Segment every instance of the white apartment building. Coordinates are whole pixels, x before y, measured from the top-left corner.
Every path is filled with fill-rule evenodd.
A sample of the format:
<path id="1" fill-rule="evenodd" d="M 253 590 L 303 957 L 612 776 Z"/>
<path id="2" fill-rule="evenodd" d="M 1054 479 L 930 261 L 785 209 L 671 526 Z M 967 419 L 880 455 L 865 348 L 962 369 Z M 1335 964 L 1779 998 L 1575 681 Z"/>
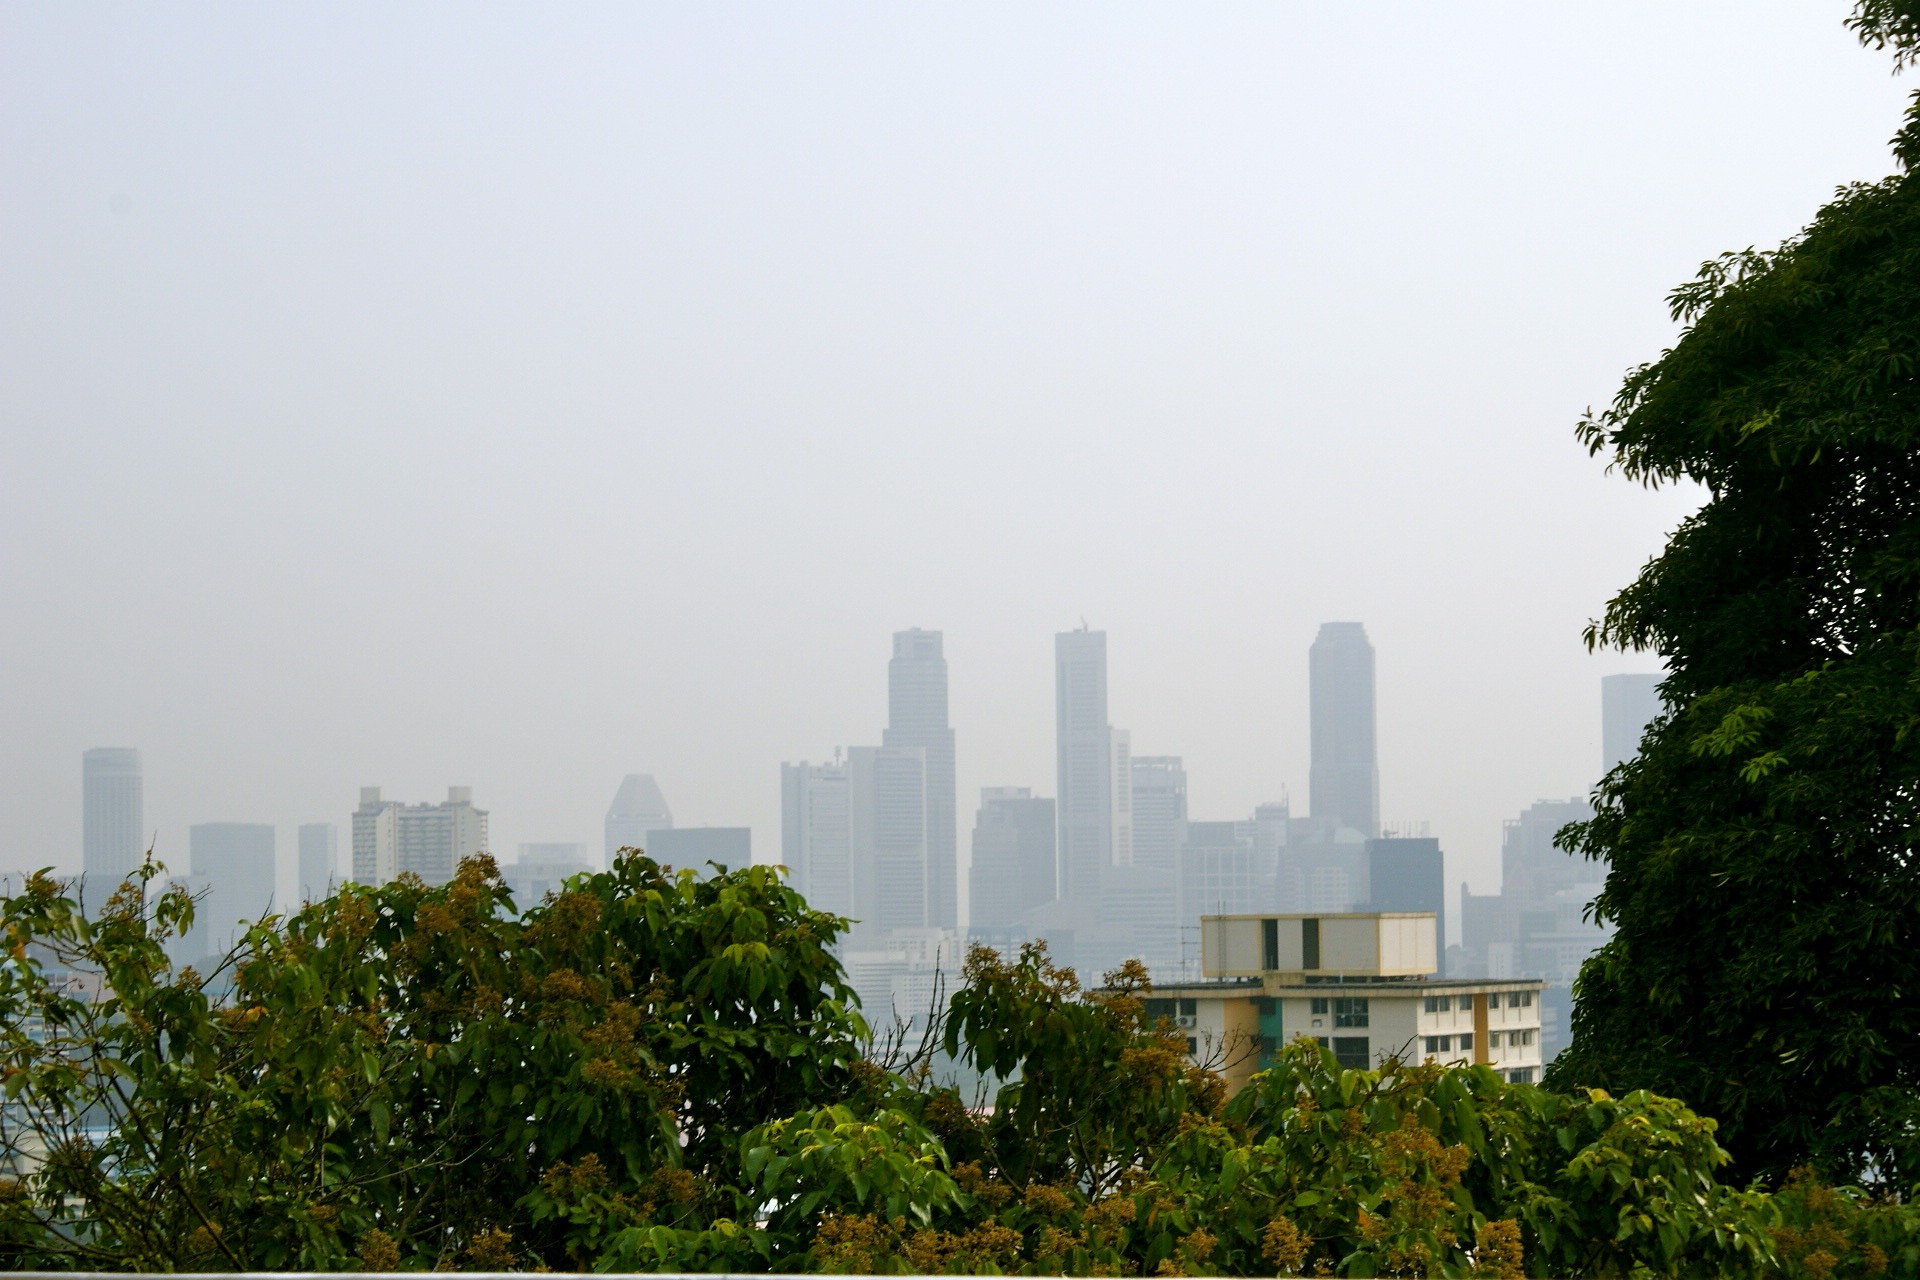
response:
<path id="1" fill-rule="evenodd" d="M 470 787 L 449 787 L 447 801 L 440 805 L 423 804 L 409 805 L 383 799 L 380 787 L 362 787 L 359 807 L 353 815 L 353 880 L 364 885 L 382 885 L 409 871 L 431 886 L 450 882 L 461 860 L 488 850 L 488 812 L 474 808 Z"/>
<path id="2" fill-rule="evenodd" d="M 1284 1044 L 1305 1035 L 1330 1048 L 1342 1067 L 1371 1068 L 1388 1059 L 1488 1065 L 1512 1082 L 1536 1082 L 1542 1067 L 1540 979 L 1442 979 L 1437 975 L 1437 922 L 1431 913 L 1347 913 L 1330 915 L 1206 915 L 1201 921 L 1203 982 L 1155 986 L 1147 1003 L 1150 1016 L 1171 1018 L 1186 1035 L 1189 1057 L 1222 1072 L 1236 1092 Z"/>

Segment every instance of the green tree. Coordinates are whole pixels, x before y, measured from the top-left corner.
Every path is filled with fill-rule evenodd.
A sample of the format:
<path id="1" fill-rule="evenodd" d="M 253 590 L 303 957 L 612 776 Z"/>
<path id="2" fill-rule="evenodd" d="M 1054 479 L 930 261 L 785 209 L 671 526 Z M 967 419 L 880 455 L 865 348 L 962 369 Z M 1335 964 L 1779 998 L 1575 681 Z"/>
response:
<path id="1" fill-rule="evenodd" d="M 1742 1172 L 1778 1178 L 1809 1160 L 1832 1176 L 1920 1183 L 1920 1005 L 1920 599 L 1920 176 L 1911 173 L 1843 189 L 1804 232 L 1772 252 L 1743 251 L 1710 262 L 1670 300 L 1685 333 L 1660 359 L 1632 372 L 1611 407 L 1581 423 L 1582 438 L 1629 478 L 1651 485 L 1692 480 L 1707 498 L 1589 631 L 1588 642 L 1656 652 L 1666 661 L 1665 715 L 1648 730 L 1639 758 L 1613 771 L 1598 788 L 1595 818 L 1562 834 L 1566 847 L 1610 863 L 1596 912 L 1618 930 L 1580 975 L 1572 1045 L 1550 1069 L 1550 1084 L 1656 1089 L 1715 1116 Z M 1909 0 L 1868 0 L 1850 20 L 1862 39 L 1911 60 L 1920 44 L 1920 10 Z M 1907 167 L 1920 157 L 1920 116 L 1911 114 L 1894 147 Z"/>

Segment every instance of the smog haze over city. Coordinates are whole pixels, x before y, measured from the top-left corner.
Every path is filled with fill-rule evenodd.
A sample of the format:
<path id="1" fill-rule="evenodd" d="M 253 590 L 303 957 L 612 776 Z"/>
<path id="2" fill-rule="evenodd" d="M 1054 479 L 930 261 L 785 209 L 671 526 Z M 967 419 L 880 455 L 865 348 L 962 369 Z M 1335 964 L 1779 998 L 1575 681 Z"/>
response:
<path id="1" fill-rule="evenodd" d="M 503 855 L 525 841 L 600 844 L 600 822 L 623 774 L 653 774 L 681 825 L 750 826 L 759 861 L 781 853 L 781 764 L 881 740 L 894 631 L 940 630 L 950 670 L 963 896 L 967 835 L 982 786 L 1055 787 L 1055 634 L 1085 625 L 1106 632 L 1110 713 L 1138 756 L 1183 756 L 1192 818 L 1240 819 L 1265 800 L 1308 801 L 1308 649 L 1325 621 L 1362 621 L 1376 653 L 1380 819 L 1430 825 L 1452 881 L 1497 888 L 1501 823 L 1539 798 L 1583 795 L 1600 773 L 1600 677 L 1653 668 L 1650 656 L 1586 652 L 1580 633 L 1698 500 L 1635 486 L 1584 454 L 1572 427 L 1676 333 L 1661 299 L 1709 256 L 1790 236 L 1839 184 L 1881 177 L 1902 90 L 1827 3 L 1608 3 L 1569 6 L 353 6 L 8 5 L 0 45 L 0 708 L 0 868 L 80 867 L 82 751 L 138 747 L 156 856 L 183 868 L 192 823 L 348 824 L 363 784 L 411 802 L 470 786 Z"/>

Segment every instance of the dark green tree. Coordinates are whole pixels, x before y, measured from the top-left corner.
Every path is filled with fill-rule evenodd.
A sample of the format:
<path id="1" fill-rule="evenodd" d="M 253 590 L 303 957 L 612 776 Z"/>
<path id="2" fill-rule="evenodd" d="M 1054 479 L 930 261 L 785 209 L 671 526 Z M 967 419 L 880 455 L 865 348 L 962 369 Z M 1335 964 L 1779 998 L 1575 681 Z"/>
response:
<path id="1" fill-rule="evenodd" d="M 1920 175 L 1920 117 L 1912 112 L 1894 147 L 1905 171 L 1882 182 L 1844 187 L 1803 233 L 1774 251 L 1725 254 L 1670 299 L 1686 331 L 1668 353 L 1631 373 L 1611 407 L 1581 423 L 1581 438 L 1627 477 L 1650 485 L 1694 481 L 1706 500 L 1588 632 L 1588 643 L 1657 652 L 1666 662 L 1665 715 L 1648 731 L 1639 757 L 1613 771 L 1597 789 L 1595 818 L 1562 834 L 1565 846 L 1610 864 L 1596 913 L 1618 931 L 1581 972 L 1572 1046 L 1552 1066 L 1550 1084 L 1655 1089 L 1717 1117 L 1741 1173 L 1775 1178 L 1808 1161 L 1830 1176 L 1916 1185 L 1920 1169 L 1920 643 Z M 1920 49 L 1920 7 L 1911 0 L 1868 0 L 1849 21 L 1866 43 L 1892 48 L 1902 65 Z"/>

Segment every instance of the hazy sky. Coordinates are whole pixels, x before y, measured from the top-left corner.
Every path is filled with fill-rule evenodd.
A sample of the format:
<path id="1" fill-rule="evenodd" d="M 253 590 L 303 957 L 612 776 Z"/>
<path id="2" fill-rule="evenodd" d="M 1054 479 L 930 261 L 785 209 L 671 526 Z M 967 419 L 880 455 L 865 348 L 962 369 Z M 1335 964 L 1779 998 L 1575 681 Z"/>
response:
<path id="1" fill-rule="evenodd" d="M 362 783 L 413 801 L 471 784 L 503 854 L 530 840 L 600 841 L 600 820 L 623 772 L 653 772 L 682 824 L 751 824 L 762 861 L 779 854 L 778 764 L 879 740 L 891 631 L 918 624 L 947 634 L 964 852 L 980 785 L 1053 787 L 1052 633 L 1086 622 L 1109 633 L 1112 717 L 1141 754 L 1184 754 L 1195 818 L 1234 818 L 1285 792 L 1306 807 L 1306 650 L 1322 620 L 1364 620 L 1378 650 L 1383 817 L 1433 823 L 1460 877 L 1494 887 L 1500 823 L 1536 798 L 1584 792 L 1599 768 L 1599 677 L 1648 660 L 1584 653 L 1579 631 L 1688 510 L 1689 494 L 1639 491 L 1581 453 L 1571 427 L 1673 337 L 1663 297 L 1709 255 L 1790 235 L 1838 184 L 1883 176 L 1906 88 L 1842 29 L 1842 0 L 1574 4 L 377 6 L 5 4 L 0 30 L 0 866 L 78 865 L 82 749 L 138 746 L 160 855 L 184 868 L 187 824 L 231 820 L 346 823 Z"/>

